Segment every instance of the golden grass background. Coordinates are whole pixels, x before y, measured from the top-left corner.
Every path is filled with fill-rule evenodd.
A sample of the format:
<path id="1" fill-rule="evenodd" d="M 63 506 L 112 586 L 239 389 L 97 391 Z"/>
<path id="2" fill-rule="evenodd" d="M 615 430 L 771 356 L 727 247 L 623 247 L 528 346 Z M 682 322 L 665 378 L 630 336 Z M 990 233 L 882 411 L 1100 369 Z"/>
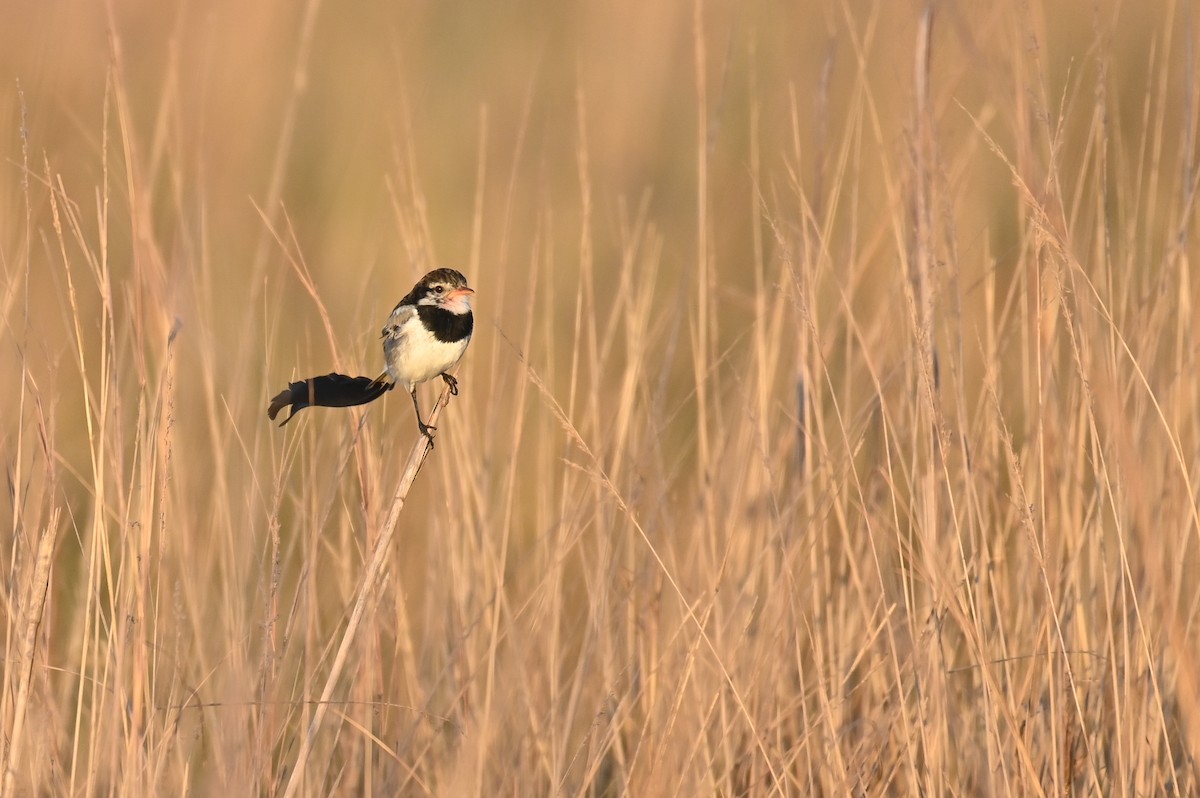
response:
<path id="1" fill-rule="evenodd" d="M 12 533 L 4 550 L 3 793 L 34 795 L 260 794 L 361 795 L 1185 795 L 1200 792 L 1196 331 L 1193 324 L 1198 12 L 1190 2 L 615 2 L 63 2 L 9 2 L 0 41 L 0 295 L 4 316 L 0 440 Z M 478 291 L 477 331 L 432 454 L 405 505 L 382 589 L 374 596 L 301 778 L 292 780 L 297 753 L 416 430 L 404 396 L 352 411 L 307 410 L 283 431 L 266 422 L 265 400 L 289 380 L 331 370 L 376 374 L 380 321 L 422 272 L 446 264 L 462 269 Z"/>

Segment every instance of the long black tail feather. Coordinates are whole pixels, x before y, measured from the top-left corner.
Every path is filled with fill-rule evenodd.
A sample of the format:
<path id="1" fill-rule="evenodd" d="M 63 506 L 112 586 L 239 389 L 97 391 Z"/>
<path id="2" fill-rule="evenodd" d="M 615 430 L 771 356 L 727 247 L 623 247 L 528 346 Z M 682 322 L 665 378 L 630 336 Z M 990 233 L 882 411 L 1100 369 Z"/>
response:
<path id="1" fill-rule="evenodd" d="M 284 426 L 300 410 L 310 406 L 343 407 L 367 404 L 393 388 L 393 383 L 366 377 L 350 377 L 336 372 L 288 384 L 288 388 L 276 395 L 270 402 L 267 413 L 272 422 L 284 407 L 291 406 L 290 414 L 278 426 Z"/>

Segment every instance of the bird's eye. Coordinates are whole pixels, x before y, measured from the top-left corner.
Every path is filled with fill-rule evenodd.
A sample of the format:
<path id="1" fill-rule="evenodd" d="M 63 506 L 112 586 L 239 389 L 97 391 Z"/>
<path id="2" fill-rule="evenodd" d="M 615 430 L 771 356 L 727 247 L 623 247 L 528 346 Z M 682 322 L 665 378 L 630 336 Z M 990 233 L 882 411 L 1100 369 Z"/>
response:
<path id="1" fill-rule="evenodd" d="M 442 294 L 444 291 L 444 287 L 440 285 L 436 285 L 432 287 L 432 291 L 436 294 Z"/>

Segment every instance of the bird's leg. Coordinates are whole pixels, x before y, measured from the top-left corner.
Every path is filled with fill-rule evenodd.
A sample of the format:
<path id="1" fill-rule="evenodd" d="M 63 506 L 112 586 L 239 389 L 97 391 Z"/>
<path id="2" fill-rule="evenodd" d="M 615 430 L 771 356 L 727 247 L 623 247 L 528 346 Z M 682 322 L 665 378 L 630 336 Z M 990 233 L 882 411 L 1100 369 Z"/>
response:
<path id="1" fill-rule="evenodd" d="M 411 391 L 414 406 L 419 428 L 421 434 L 427 437 L 432 441 L 433 436 L 432 433 L 436 431 L 436 427 L 424 423 L 420 411 L 416 393 L 416 386 L 414 386 Z"/>
<path id="2" fill-rule="evenodd" d="M 453 397 L 458 395 L 458 383 L 455 377 L 447 373 L 441 373 L 441 377 L 449 387 L 450 393 Z"/>

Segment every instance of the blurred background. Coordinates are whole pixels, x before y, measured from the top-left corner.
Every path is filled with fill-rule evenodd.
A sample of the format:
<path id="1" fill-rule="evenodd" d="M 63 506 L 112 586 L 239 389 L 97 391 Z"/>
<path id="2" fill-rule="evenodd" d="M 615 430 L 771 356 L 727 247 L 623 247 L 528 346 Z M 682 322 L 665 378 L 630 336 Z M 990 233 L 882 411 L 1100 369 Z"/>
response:
<path id="1" fill-rule="evenodd" d="M 343 685 L 348 700 L 318 743 L 310 794 L 912 793 L 1096 790 L 1106 793 L 1195 790 L 1200 727 L 1194 666 L 1196 538 L 1196 395 L 1190 224 L 1195 220 L 1198 14 L 1190 3 L 779 2 L 179 2 L 5 0 L 0 45 L 0 295 L 4 316 L 0 445 L 8 476 L 6 734 L 15 720 L 20 637 L 38 538 L 58 534 L 23 741 L 5 749 L 22 788 L 51 794 L 282 789 L 415 429 L 402 396 L 356 411 L 308 410 L 282 432 L 265 420 L 266 400 L 292 380 L 329 371 L 377 375 L 381 322 L 419 276 L 441 265 L 463 270 L 477 291 L 476 334 L 436 449 L 405 507 L 390 577 Z"/>

